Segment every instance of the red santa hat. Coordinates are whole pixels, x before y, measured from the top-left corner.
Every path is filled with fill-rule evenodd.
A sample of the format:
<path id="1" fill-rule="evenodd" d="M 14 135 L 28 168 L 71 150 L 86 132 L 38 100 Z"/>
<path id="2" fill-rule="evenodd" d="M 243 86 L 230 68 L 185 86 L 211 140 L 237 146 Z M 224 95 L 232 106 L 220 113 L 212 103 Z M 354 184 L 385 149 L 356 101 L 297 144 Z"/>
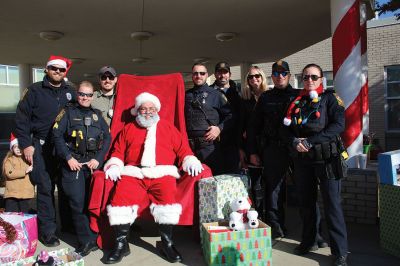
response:
<path id="1" fill-rule="evenodd" d="M 10 140 L 10 150 L 12 150 L 12 147 L 16 144 L 18 144 L 18 140 L 12 132 L 11 131 Z"/>
<path id="2" fill-rule="evenodd" d="M 46 65 L 46 68 L 50 66 L 55 66 L 62 67 L 66 69 L 66 76 L 68 72 L 72 65 L 72 61 L 70 59 L 60 56 L 51 55 Z"/>
<path id="3" fill-rule="evenodd" d="M 152 102 L 155 106 L 157 110 L 157 112 L 159 112 L 161 108 L 161 104 L 159 100 L 155 95 L 145 92 L 138 95 L 135 100 L 135 104 L 134 108 L 131 109 L 131 114 L 135 116 L 137 115 L 137 111 L 138 109 L 143 103 L 148 102 Z"/>

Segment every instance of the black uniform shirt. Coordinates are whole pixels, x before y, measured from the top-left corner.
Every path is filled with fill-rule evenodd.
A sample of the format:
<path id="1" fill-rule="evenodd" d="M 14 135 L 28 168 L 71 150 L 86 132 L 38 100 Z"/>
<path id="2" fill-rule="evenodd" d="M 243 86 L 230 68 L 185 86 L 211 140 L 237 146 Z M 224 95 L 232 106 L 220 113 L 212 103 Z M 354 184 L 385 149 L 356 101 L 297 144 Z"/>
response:
<path id="1" fill-rule="evenodd" d="M 283 120 L 286 114 L 287 109 L 291 101 L 295 99 L 299 92 L 298 90 L 292 88 L 290 84 L 284 89 L 273 88 L 272 90 L 265 91 L 260 97 L 256 105 L 249 124 L 247 131 L 248 150 L 249 154 L 256 154 L 258 149 L 257 145 L 256 136 L 264 136 L 266 143 L 273 141 L 287 142 L 288 138 L 284 129 Z"/>
<path id="2" fill-rule="evenodd" d="M 228 130 L 233 127 L 232 114 L 231 108 L 226 97 L 219 91 L 209 87 L 207 84 L 200 86 L 195 86 L 186 92 L 185 99 L 185 114 L 186 126 L 189 137 L 199 137 L 204 135 L 210 125 L 218 126 L 221 131 Z M 204 113 L 200 110 L 204 110 Z"/>
<path id="3" fill-rule="evenodd" d="M 55 87 L 50 84 L 47 76 L 45 76 L 43 81 L 35 83 L 28 87 L 22 99 L 17 106 L 16 115 L 16 133 L 21 149 L 25 148 L 32 145 L 31 133 L 36 138 L 48 141 L 50 138 L 51 128 L 56 117 L 60 111 L 68 102 L 72 102 L 76 100 L 76 93 L 74 89 L 69 87 L 63 80 L 60 87 Z"/>
<path id="4" fill-rule="evenodd" d="M 83 139 L 81 145 L 87 146 L 87 139 L 92 138 L 99 142 L 102 141 L 101 148 L 95 152 L 94 158 L 99 162 L 99 166 L 101 166 L 104 160 L 104 158 L 109 148 L 111 142 L 111 138 L 108 125 L 104 119 L 100 110 L 89 107 L 84 107 L 76 104 L 71 106 L 68 106 L 60 112 L 53 127 L 53 138 L 56 150 L 58 156 L 65 160 L 71 159 L 72 155 L 76 151 L 75 148 L 76 138 L 80 138 L 78 130 L 82 132 Z M 90 117 L 90 125 L 86 127 L 84 122 L 85 117 Z M 72 137 L 72 131 L 75 130 L 75 137 Z M 103 136 L 100 138 L 100 133 Z M 71 139 L 73 143 L 70 143 Z"/>

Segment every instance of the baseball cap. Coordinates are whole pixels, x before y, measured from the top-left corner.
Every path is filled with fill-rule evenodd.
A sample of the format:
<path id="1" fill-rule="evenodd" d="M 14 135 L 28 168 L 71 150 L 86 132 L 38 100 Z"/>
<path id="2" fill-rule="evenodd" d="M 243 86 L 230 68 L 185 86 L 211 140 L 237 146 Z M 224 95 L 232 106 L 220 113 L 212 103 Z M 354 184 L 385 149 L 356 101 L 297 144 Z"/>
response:
<path id="1" fill-rule="evenodd" d="M 102 67 L 99 71 L 99 76 L 101 76 L 108 72 L 114 76 L 114 78 L 117 74 L 114 68 L 110 66 L 106 66 Z"/>
<path id="2" fill-rule="evenodd" d="M 228 70 L 226 71 L 230 72 L 230 67 L 228 63 L 224 62 L 220 62 L 216 64 L 215 68 L 215 72 L 216 72 L 222 69 L 224 70 Z"/>
<path id="3" fill-rule="evenodd" d="M 272 71 L 277 71 L 279 69 L 284 69 L 286 71 L 290 72 L 289 65 L 286 61 L 280 60 L 279 60 L 273 64 L 272 67 Z"/>

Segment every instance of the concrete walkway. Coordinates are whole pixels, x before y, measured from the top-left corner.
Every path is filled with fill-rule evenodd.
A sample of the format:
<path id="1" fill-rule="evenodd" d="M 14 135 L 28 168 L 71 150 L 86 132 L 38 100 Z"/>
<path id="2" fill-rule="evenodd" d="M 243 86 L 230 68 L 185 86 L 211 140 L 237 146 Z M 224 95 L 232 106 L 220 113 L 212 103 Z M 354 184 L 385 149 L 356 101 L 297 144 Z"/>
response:
<path id="1" fill-rule="evenodd" d="M 354 266 L 364 266 L 368 265 L 385 266 L 396 266 L 400 265 L 400 259 L 385 253 L 379 248 L 379 229 L 377 225 L 366 225 L 348 224 L 349 245 L 351 254 L 349 254 L 349 265 Z M 332 261 L 329 248 L 321 249 L 304 257 L 293 255 L 292 251 L 299 242 L 300 230 L 300 220 L 296 208 L 289 208 L 287 216 L 289 233 L 288 237 L 273 242 L 273 266 L 296 266 L 331 265 Z M 172 265 L 160 257 L 156 248 L 157 241 L 160 241 L 158 234 L 157 226 L 153 223 L 145 222 L 141 222 L 134 226 L 131 232 L 130 241 L 131 255 L 124 258 L 122 262 L 115 265 L 134 265 L 147 266 Z M 184 260 L 182 264 L 177 263 L 173 265 L 180 265 L 202 266 L 206 265 L 203 258 L 200 245 L 195 239 L 194 233 L 191 227 L 178 227 L 175 231 L 175 240 L 177 248 L 182 254 Z M 101 265 L 104 254 L 102 250 L 98 250 L 85 257 L 85 265 Z M 68 247 L 75 247 L 76 243 L 75 236 L 65 233 L 60 235 L 62 242 L 61 246 L 57 248 Z M 48 248 L 39 243 L 37 252 L 44 249 L 51 250 L 56 248 Z"/>

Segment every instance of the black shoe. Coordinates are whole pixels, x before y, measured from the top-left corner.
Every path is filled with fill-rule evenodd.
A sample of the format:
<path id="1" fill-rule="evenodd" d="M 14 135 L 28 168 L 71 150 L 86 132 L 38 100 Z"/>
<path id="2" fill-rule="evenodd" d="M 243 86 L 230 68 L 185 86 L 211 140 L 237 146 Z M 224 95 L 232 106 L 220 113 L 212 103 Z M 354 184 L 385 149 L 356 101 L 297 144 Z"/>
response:
<path id="1" fill-rule="evenodd" d="M 301 243 L 294 249 L 294 254 L 297 255 L 305 255 L 312 251 L 314 251 L 318 250 L 318 245 L 315 244 L 311 246 L 305 245 Z"/>
<path id="2" fill-rule="evenodd" d="M 39 239 L 41 243 L 47 247 L 55 247 L 60 245 L 60 241 L 59 240 L 55 235 L 47 236 L 41 235 Z"/>
<path id="3" fill-rule="evenodd" d="M 82 256 L 83 257 L 87 256 L 90 252 L 97 250 L 98 250 L 98 247 L 96 241 L 92 240 L 93 241 L 90 241 L 76 249 L 75 252 Z"/>
<path id="4" fill-rule="evenodd" d="M 168 261 L 172 263 L 180 262 L 182 261 L 182 257 L 175 247 L 172 240 L 172 233 L 173 225 L 160 224 L 159 228 L 161 237 L 161 241 L 160 252 L 163 257 Z"/>
<path id="5" fill-rule="evenodd" d="M 336 266 L 347 266 L 347 256 L 337 256 L 334 261 L 333 265 Z"/>
<path id="6" fill-rule="evenodd" d="M 323 239 L 319 239 L 318 241 L 317 239 L 317 244 L 318 248 L 325 248 L 329 247 L 328 243 Z"/>
<path id="7" fill-rule="evenodd" d="M 285 235 L 283 231 L 280 226 L 275 226 L 277 227 L 273 227 L 272 230 L 272 239 L 284 238 L 285 236 Z"/>
<path id="8" fill-rule="evenodd" d="M 108 256 L 105 261 L 105 264 L 112 264 L 120 262 L 124 256 L 126 256 L 130 254 L 130 250 L 128 240 L 127 238 L 129 233 L 130 225 L 131 224 L 125 224 L 121 225 L 117 225 L 113 226 L 116 235 L 115 244 L 114 248 Z"/>

